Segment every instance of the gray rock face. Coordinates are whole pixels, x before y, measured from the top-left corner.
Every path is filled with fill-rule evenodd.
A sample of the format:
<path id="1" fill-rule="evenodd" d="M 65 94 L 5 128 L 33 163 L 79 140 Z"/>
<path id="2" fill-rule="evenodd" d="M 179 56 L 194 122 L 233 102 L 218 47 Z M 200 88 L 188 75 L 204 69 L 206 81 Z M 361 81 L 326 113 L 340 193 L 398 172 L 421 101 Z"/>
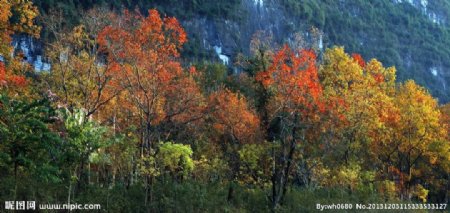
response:
<path id="1" fill-rule="evenodd" d="M 12 54 L 19 54 L 19 53 L 23 54 L 24 60 L 25 61 L 32 65 L 37 72 L 44 71 L 48 71 L 51 69 L 51 65 L 43 58 L 43 51 L 42 44 L 38 41 L 30 36 L 27 36 L 22 35 L 18 36 L 14 36 L 13 38 L 12 45 L 14 48 L 14 53 Z"/>
<path id="2" fill-rule="evenodd" d="M 259 31 L 264 31 L 273 35 L 275 41 L 280 41 L 289 37 L 293 32 L 292 27 L 289 31 L 289 24 L 293 22 L 286 16 L 285 12 L 280 4 L 273 0 L 242 0 L 239 11 L 242 13 L 242 19 L 238 20 L 229 20 L 225 19 L 217 20 L 208 19 L 204 17 L 199 17 L 189 20 L 180 21 L 187 31 L 190 37 L 194 37 L 201 38 L 203 47 L 207 50 L 214 50 L 220 60 L 224 63 L 228 60 L 227 64 L 231 65 L 234 58 L 238 52 L 249 54 L 250 42 L 254 34 Z"/>

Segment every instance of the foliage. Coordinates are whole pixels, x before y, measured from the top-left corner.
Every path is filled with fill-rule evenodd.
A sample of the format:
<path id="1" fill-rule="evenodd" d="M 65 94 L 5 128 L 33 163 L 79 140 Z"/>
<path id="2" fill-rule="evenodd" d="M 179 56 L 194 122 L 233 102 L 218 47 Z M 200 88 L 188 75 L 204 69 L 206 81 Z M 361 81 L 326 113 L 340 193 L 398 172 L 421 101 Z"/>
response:
<path id="1" fill-rule="evenodd" d="M 165 142 L 167 143 L 162 143 L 159 147 L 158 159 L 161 159 L 161 163 L 163 168 L 167 168 L 170 172 L 175 173 L 180 173 L 185 176 L 194 169 L 194 163 L 191 157 L 193 153 L 192 149 L 187 145 L 178 144 L 174 144 L 171 142 Z"/>
<path id="2" fill-rule="evenodd" d="M 104 146 L 105 141 L 103 135 L 107 130 L 103 127 L 99 126 L 96 122 L 90 121 L 85 116 L 86 112 L 82 110 L 76 109 L 73 113 L 65 109 L 63 109 L 61 113 L 62 120 L 64 121 L 65 136 L 69 145 L 69 150 L 66 150 L 70 153 L 72 151 L 74 156 L 79 156 L 78 161 L 86 160 L 90 155 L 98 149 Z"/>
<path id="3" fill-rule="evenodd" d="M 227 79 L 226 80 L 227 74 L 227 67 L 224 65 L 220 63 L 211 63 L 203 62 L 201 63 L 195 64 L 196 72 L 197 70 L 198 74 L 196 77 L 197 82 L 202 86 L 202 91 L 205 93 L 210 93 L 219 89 L 221 85 L 225 84 Z"/>
<path id="4" fill-rule="evenodd" d="M 226 66 L 206 61 L 193 66 L 183 63 L 182 48 L 188 37 L 176 18 L 163 16 L 156 10 L 149 10 L 148 15 L 125 10 L 119 14 L 103 8 L 85 13 L 77 26 L 64 28 L 61 13 L 48 14 L 44 18 L 54 39 L 48 46 L 47 51 L 53 64 L 50 72 L 31 75 L 18 59 L 0 62 L 0 170 L 0 198 L 7 200 L 35 200 L 39 203 L 100 203 L 104 212 L 159 212 L 163 211 L 214 212 L 278 212 L 315 211 L 317 203 L 361 203 L 406 202 L 443 203 L 448 196 L 450 110 L 448 105 L 440 106 L 428 91 L 413 81 L 398 82 L 395 67 L 386 67 L 376 59 L 366 60 L 359 54 L 347 54 L 342 46 L 326 49 L 323 54 L 303 43 L 301 37 L 279 48 L 272 44 L 270 35 L 258 34 L 251 43 L 252 56 L 239 56 L 238 64 L 245 71 L 237 75 L 228 75 Z M 309 9 L 301 5 L 307 1 L 288 1 L 298 3 L 307 17 L 316 15 L 315 7 L 321 3 L 308 2 Z M 2 10 L 11 10 L 10 3 L 0 0 Z M 0 17 L 5 22 L 14 21 L 8 13 Z"/>
<path id="5" fill-rule="evenodd" d="M 282 5 L 293 15 L 303 20 L 306 24 L 315 26 L 323 30 L 326 36 L 323 41 L 332 45 L 343 45 L 351 52 L 361 53 L 366 58 L 377 58 L 388 66 L 396 66 L 398 70 L 398 79 L 402 81 L 412 78 L 419 84 L 427 87 L 434 96 L 438 97 L 441 104 L 449 101 L 449 90 L 443 91 L 438 78 L 430 75 L 429 70 L 434 67 L 449 67 L 450 53 L 440 48 L 450 44 L 450 37 L 448 23 L 438 24 L 429 19 L 432 14 L 444 17 L 449 13 L 449 2 L 440 0 L 428 1 L 427 9 L 415 8 L 411 4 L 419 3 L 414 1 L 397 3 L 398 1 L 385 0 L 373 2 L 360 0 L 350 1 L 324 1 L 306 0 L 302 1 L 290 0 L 281 0 Z M 443 77 L 447 82 L 449 77 Z"/>
<path id="6" fill-rule="evenodd" d="M 226 89 L 214 93 L 210 96 L 212 108 L 212 114 L 214 121 L 213 127 L 217 130 L 219 134 L 223 134 L 225 136 L 224 141 L 226 143 L 236 143 L 240 144 L 247 143 L 251 143 L 256 141 L 258 136 L 259 120 L 257 116 L 249 108 L 246 99 L 242 95 L 234 93 Z"/>
<path id="7" fill-rule="evenodd" d="M 183 76 L 181 64 L 173 59 L 179 57 L 179 49 L 187 40 L 186 34 L 178 22 L 175 18 L 167 18 L 161 19 L 159 12 L 155 10 L 150 10 L 148 18 L 138 14 L 134 14 L 127 12 L 112 25 L 105 27 L 98 35 L 98 41 L 100 48 L 108 57 L 109 69 L 116 74 L 116 87 L 123 88 L 127 88 L 131 101 L 144 113 L 144 118 L 148 125 L 155 125 L 161 122 L 167 114 L 165 111 L 164 106 L 167 101 L 166 96 L 172 87 L 178 85 L 172 85 L 176 78 Z"/>
<path id="8" fill-rule="evenodd" d="M 207 0 L 181 0 L 183 1 L 170 0 L 166 1 L 162 0 L 151 0 L 153 1 L 137 0 L 130 1 L 118 0 L 109 1 L 101 0 L 96 0 L 84 1 L 76 0 L 68 2 L 61 0 L 52 1 L 48 0 L 35 0 L 34 4 L 40 9 L 42 13 L 47 13 L 53 9 L 59 9 L 63 11 L 63 15 L 67 17 L 70 24 L 78 24 L 80 11 L 82 9 L 86 10 L 90 9 L 94 6 L 109 6 L 118 10 L 123 9 L 134 9 L 137 7 L 141 9 L 150 8 L 155 8 L 165 14 L 182 18 L 190 18 L 198 14 L 204 15 L 212 18 L 227 17 L 234 18 L 238 15 L 235 10 L 240 3 L 238 0 L 211 2 Z"/>
<path id="9" fill-rule="evenodd" d="M 420 85 L 426 86 L 441 103 L 446 103 L 449 99 L 448 93 L 441 81 L 449 82 L 447 75 L 441 74 L 435 77 L 430 75 L 430 69 L 435 68 L 443 70 L 449 66 L 450 52 L 442 48 L 450 44 L 450 35 L 446 18 L 450 12 L 450 6 L 447 1 L 443 0 L 428 1 L 427 8 L 416 8 L 406 1 L 401 2 L 389 0 L 383 0 L 375 2 L 358 0 L 352 1 L 281 0 L 275 2 L 280 4 L 275 7 L 280 7 L 287 17 L 292 17 L 293 23 L 287 23 L 286 27 L 296 31 L 304 31 L 311 26 L 315 26 L 323 31 L 325 35 L 323 39 L 325 45 L 345 45 L 350 52 L 359 52 L 366 58 L 377 58 L 387 66 L 397 66 L 398 71 L 398 79 L 402 81 L 412 78 Z M 85 1 L 35 0 L 34 3 L 42 14 L 47 14 L 54 10 L 60 11 L 66 25 L 70 27 L 77 26 L 85 10 L 103 6 L 118 11 L 124 8 L 132 10 L 138 8 L 145 14 L 148 8 L 155 8 L 164 14 L 177 17 L 181 20 L 188 21 L 198 17 L 205 17 L 215 20 L 225 19 L 238 21 L 247 18 L 245 12 L 241 8 L 245 3 L 241 0 L 224 1 L 190 0 L 154 0 L 150 1 L 136 0 L 130 1 L 116 0 L 112 1 L 96 0 Z M 214 56 L 202 48 L 202 39 L 193 31 L 194 36 L 184 49 L 184 56 L 203 59 Z M 440 24 L 432 22 L 433 16 L 438 16 Z M 271 5 L 271 0 L 264 5 Z M 418 0 L 411 3 L 418 5 Z M 48 33 L 44 32 L 44 37 Z"/>
<path id="10" fill-rule="evenodd" d="M 67 32 L 57 27 L 61 25 L 56 17 L 55 13 L 47 17 L 55 22 L 47 24 L 52 30 L 55 38 L 54 42 L 48 45 L 47 55 L 53 65 L 52 72 L 43 74 L 46 83 L 50 86 L 49 90 L 59 99 L 61 104 L 71 109 L 76 108 L 82 108 L 87 111 L 85 116 L 90 116 L 117 96 L 122 92 L 123 88 L 117 86 L 116 74 L 111 64 L 104 64 L 101 55 L 100 51 L 97 46 L 97 38 L 92 37 L 92 34 L 98 33 L 98 28 L 105 27 L 107 23 L 95 21 L 97 18 L 106 19 L 108 14 L 101 14 L 101 11 L 93 11 L 85 16 L 83 20 L 84 23 Z M 104 66 L 97 66 L 100 62 Z M 99 12 L 99 15 L 91 14 Z"/>
<path id="11" fill-rule="evenodd" d="M 4 57 L 10 57 L 10 53 L 12 50 L 10 46 L 11 39 L 10 36 L 14 33 L 27 33 L 35 36 L 39 36 L 40 27 L 34 24 L 34 20 L 38 14 L 37 7 L 35 7 L 31 1 L 15 0 L 1 0 L 0 3 L 2 6 L 0 10 L 0 50 L 0 55 Z"/>
<path id="12" fill-rule="evenodd" d="M 0 176 L 2 182 L 1 186 L 4 190 L 0 194 L 3 197 L 18 198 L 18 196 L 27 196 L 32 193 L 39 191 L 39 184 L 57 184 L 62 181 L 59 158 L 62 153 L 58 148 L 62 145 L 61 140 L 57 133 L 53 132 L 50 127 L 55 120 L 55 111 L 46 99 L 38 100 L 16 100 L 3 93 L 0 97 L 0 168 L 3 172 Z M 28 183 L 30 188 L 20 187 L 24 182 Z M 5 185 L 12 181 L 11 185 Z"/>
<path id="13" fill-rule="evenodd" d="M 343 112 L 346 123 L 341 127 L 337 127 L 333 132 L 341 132 L 342 135 L 335 135 L 339 138 L 336 143 L 328 144 L 335 150 L 335 154 L 341 153 L 344 165 L 354 162 L 359 162 L 370 155 L 371 163 L 362 165 L 364 170 L 380 169 L 376 179 L 391 179 L 386 190 L 404 195 L 423 181 L 435 182 L 434 178 L 419 178 L 415 175 L 425 174 L 419 170 L 431 168 L 428 155 L 434 156 L 447 155 L 446 145 L 441 144 L 437 150 L 433 144 L 445 140 L 445 128 L 440 122 L 440 114 L 436 100 L 431 97 L 426 90 L 411 81 L 395 86 L 395 68 L 384 68 L 379 61 L 372 60 L 366 64 L 360 57 L 353 58 L 346 54 L 341 47 L 327 50 L 324 57 L 325 60 L 320 72 L 321 79 L 325 86 L 325 92 L 328 97 L 342 97 L 345 102 Z"/>
<path id="14" fill-rule="evenodd" d="M 38 14 L 37 8 L 33 5 L 31 1 L 15 0 L 1 0 L 0 3 L 1 7 L 0 12 L 0 77 L 0 91 L 2 92 L 6 91 L 11 94 L 20 93 L 24 96 L 24 86 L 28 83 L 24 75 L 29 70 L 27 66 L 22 65 L 20 57 L 15 58 L 11 56 L 13 52 L 13 48 L 11 46 L 11 36 L 14 34 L 29 34 L 33 36 L 39 36 L 40 27 L 34 24 L 34 20 Z"/>

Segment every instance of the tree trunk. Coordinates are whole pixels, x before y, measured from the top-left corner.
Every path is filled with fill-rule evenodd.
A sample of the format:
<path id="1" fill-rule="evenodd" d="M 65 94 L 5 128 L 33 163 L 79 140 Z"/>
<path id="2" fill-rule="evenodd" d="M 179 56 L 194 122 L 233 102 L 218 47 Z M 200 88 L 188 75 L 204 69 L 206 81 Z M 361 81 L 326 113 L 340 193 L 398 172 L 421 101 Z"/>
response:
<path id="1" fill-rule="evenodd" d="M 289 180 L 289 173 L 291 169 L 293 158 L 295 151 L 296 146 L 295 141 L 294 139 L 291 143 L 291 145 L 287 160 L 287 166 L 285 167 L 284 176 L 283 186 L 282 191 L 282 195 L 280 198 L 280 202 L 283 202 L 283 200 L 286 194 L 287 188 L 287 184 Z"/>
<path id="2" fill-rule="evenodd" d="M 273 161 L 272 176 L 271 180 L 272 186 L 272 195 L 271 202 L 272 200 L 271 207 L 273 211 L 276 207 L 277 203 L 276 201 L 277 193 L 276 187 L 277 177 L 276 177 L 278 173 L 277 170 L 276 162 L 275 149 L 273 145 L 272 150 L 272 158 L 275 160 Z"/>
<path id="3" fill-rule="evenodd" d="M 231 182 L 230 180 L 228 191 L 227 201 L 230 202 L 233 200 L 234 194 L 234 180 L 232 180 Z"/>

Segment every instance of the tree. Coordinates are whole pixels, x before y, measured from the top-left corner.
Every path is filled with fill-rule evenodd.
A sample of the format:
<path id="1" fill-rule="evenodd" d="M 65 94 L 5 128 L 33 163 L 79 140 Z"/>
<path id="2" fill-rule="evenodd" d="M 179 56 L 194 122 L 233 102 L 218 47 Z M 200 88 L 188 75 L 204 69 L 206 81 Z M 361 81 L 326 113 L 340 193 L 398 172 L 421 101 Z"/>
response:
<path id="1" fill-rule="evenodd" d="M 200 88 L 194 79 L 195 73 L 186 73 L 179 76 L 169 84 L 169 90 L 165 95 L 165 100 L 164 108 L 165 114 L 159 125 L 158 125 L 161 132 L 158 138 L 162 138 L 163 141 L 172 140 L 185 143 L 189 143 L 196 140 L 202 136 L 201 130 L 204 125 L 204 120 L 207 115 L 207 101 L 202 93 L 201 94 Z M 190 72 L 194 72 L 195 68 L 191 67 Z"/>
<path id="2" fill-rule="evenodd" d="M 105 27 L 110 21 L 114 15 L 99 9 L 95 9 L 86 13 L 82 19 L 82 24 L 75 27 L 71 30 L 67 32 L 59 26 L 61 26 L 62 17 L 55 12 L 46 16 L 50 20 L 49 27 L 56 40 L 47 47 L 47 54 L 52 64 L 52 68 L 51 72 L 43 74 L 49 87 L 48 89 L 56 94 L 59 99 L 60 104 L 66 106 L 69 110 L 80 108 L 86 111 L 85 117 L 89 117 L 95 114 L 101 108 L 121 93 L 125 89 L 119 86 L 117 76 L 117 72 L 111 64 L 106 62 L 101 52 L 98 47 L 97 34 L 100 28 Z"/>
<path id="3" fill-rule="evenodd" d="M 9 188 L 13 194 L 8 195 L 16 198 L 25 196 L 27 197 L 39 191 L 39 188 L 47 183 L 58 183 L 61 179 L 59 170 L 59 159 L 61 153 L 58 149 L 61 145 L 61 141 L 57 134 L 52 131 L 49 126 L 55 122 L 56 112 L 50 105 L 48 99 L 34 100 L 16 100 L 4 94 L 0 94 L 0 167 L 3 171 L 0 177 L 2 183 L 8 183 L 12 178 L 14 187 Z M 25 182 L 28 187 L 21 187 Z"/>
<path id="4" fill-rule="evenodd" d="M 20 75 L 13 74 L 9 73 L 9 70 L 7 73 L 7 69 L 4 63 L 0 61 L 0 88 L 17 87 L 23 87 L 27 85 L 27 81 L 24 76 Z"/>
<path id="5" fill-rule="evenodd" d="M 105 27 L 98 35 L 99 48 L 106 57 L 106 62 L 113 72 L 117 74 L 116 87 L 125 88 L 124 95 L 126 101 L 133 105 L 131 112 L 137 119 L 141 141 L 141 151 L 140 155 L 143 161 L 154 157 L 158 149 L 158 142 L 176 139 L 187 133 L 182 131 L 195 129 L 195 124 L 203 118 L 203 97 L 192 75 L 184 71 L 179 61 L 180 51 L 187 38 L 185 31 L 176 19 L 169 17 L 161 18 L 159 12 L 155 10 L 148 10 L 149 16 L 145 17 L 138 12 L 124 11 L 123 15 L 113 19 L 111 24 Z M 155 176 L 149 173 L 145 180 L 147 192 L 150 188 L 148 187 Z M 144 162 L 145 170 L 151 170 L 154 164 Z M 152 196 L 151 191 L 145 199 L 145 204 Z"/>
<path id="6" fill-rule="evenodd" d="M 319 72 L 320 78 L 324 86 L 324 95 L 328 101 L 338 106 L 334 108 L 339 119 L 334 120 L 328 131 L 324 146 L 328 154 L 324 162 L 328 175 L 325 179 L 338 181 L 333 183 L 329 182 L 325 184 L 329 186 L 334 184 L 343 185 L 340 182 L 341 170 L 350 173 L 356 171 L 360 180 L 357 184 L 345 185 L 351 187 L 373 182 L 373 175 L 361 175 L 383 167 L 380 161 L 381 147 L 389 143 L 392 139 L 392 134 L 395 130 L 398 117 L 398 111 L 392 96 L 395 89 L 395 68 L 384 68 L 380 62 L 374 59 L 367 62 L 358 54 L 348 55 L 341 46 L 326 50 L 324 60 Z"/>
<path id="7" fill-rule="evenodd" d="M 204 62 L 196 64 L 195 65 L 195 69 L 197 73 L 196 72 L 195 78 L 201 88 L 203 93 L 208 94 L 213 92 L 219 90 L 222 85 L 226 82 L 227 72 L 227 68 L 224 64 L 220 63 L 213 63 Z"/>
<path id="8" fill-rule="evenodd" d="M 411 191 L 412 187 L 419 184 L 423 185 L 429 179 L 434 179 L 422 171 L 434 166 L 441 165 L 448 168 L 448 154 L 449 156 L 448 141 L 445 143 L 448 133 L 440 121 L 441 115 L 437 102 L 425 89 L 417 85 L 412 81 L 408 81 L 399 86 L 396 96 L 396 103 L 400 111 L 399 125 L 393 143 L 389 146 L 392 151 L 391 162 L 404 178 L 399 184 L 401 187 L 404 183 L 404 188 L 400 188 L 402 195 L 408 195 Z M 438 163 L 437 159 L 441 160 Z"/>
<path id="9" fill-rule="evenodd" d="M 85 170 L 88 162 L 92 153 L 94 153 L 100 148 L 105 148 L 107 140 L 103 137 L 107 130 L 106 128 L 99 125 L 96 122 L 87 120 L 86 113 L 83 109 L 75 109 L 71 112 L 64 108 L 62 108 L 60 114 L 60 118 L 63 122 L 63 127 L 61 130 L 65 135 L 61 138 L 67 142 L 64 147 L 65 159 L 69 175 L 68 202 L 71 202 L 71 195 L 73 192 L 73 183 L 78 183 L 76 184 L 78 190 L 83 187 L 88 183 L 88 175 Z"/>
<path id="10" fill-rule="evenodd" d="M 278 204 L 282 201 L 287 189 L 290 174 L 294 165 L 298 163 L 299 157 L 301 161 L 299 166 L 306 170 L 310 169 L 307 162 L 310 146 L 314 145 L 310 137 L 313 129 L 320 119 L 320 114 L 326 111 L 326 107 L 320 99 L 322 92 L 322 87 L 319 81 L 317 70 L 315 54 L 311 51 L 305 50 L 293 51 L 286 45 L 274 55 L 272 64 L 267 71 L 259 72 L 256 77 L 257 81 L 261 82 L 265 89 L 272 93 L 266 106 L 270 123 L 275 130 L 275 134 L 274 140 L 280 144 L 278 150 L 273 150 L 272 153 L 274 160 L 272 180 L 272 208 L 276 208 Z M 306 173 L 306 179 L 309 179 L 308 175 Z"/>
<path id="11" fill-rule="evenodd" d="M 216 92 L 215 92 L 210 95 L 210 103 L 212 122 L 212 126 L 217 132 L 219 137 L 216 139 L 227 159 L 230 170 L 229 180 L 231 180 L 228 195 L 228 201 L 233 200 L 233 185 L 240 172 L 240 161 L 239 150 L 246 144 L 258 143 L 260 134 L 259 131 L 259 119 L 256 115 L 250 108 L 245 98 L 240 94 L 234 93 L 227 89 L 222 89 Z"/>
<path id="12" fill-rule="evenodd" d="M 158 159 L 160 166 L 162 170 L 166 169 L 176 178 L 182 179 L 189 174 L 194 168 L 194 163 L 192 157 L 193 152 L 189 145 L 175 144 L 171 142 L 165 142 L 160 145 L 157 159 Z"/>
<path id="13" fill-rule="evenodd" d="M 345 117 L 343 125 L 334 126 L 330 139 L 335 142 L 325 144 L 333 150 L 326 163 L 330 171 L 327 179 L 332 180 L 339 176 L 341 172 L 332 168 L 338 168 L 343 171 L 347 168 L 357 168 L 358 173 L 374 173 L 365 178 L 361 176 L 360 185 L 377 181 L 387 183 L 391 187 L 379 186 L 403 197 L 415 195 L 424 201 L 427 197 L 427 189 L 423 187 L 425 183 L 438 183 L 434 180 L 446 178 L 439 175 L 428 178 L 420 175 L 427 173 L 433 173 L 428 168 L 437 168 L 435 174 L 443 174 L 449 162 L 443 156 L 448 155 L 448 149 L 445 140 L 445 127 L 440 120 L 441 116 L 437 106 L 437 102 L 422 88 L 410 81 L 398 86 L 395 82 L 395 68 L 385 68 L 375 58 L 366 63 L 361 56 L 355 54 L 351 57 L 344 52 L 343 48 L 328 49 L 324 56 L 324 62 L 319 73 L 324 86 L 324 95 L 330 100 L 338 98 L 342 100 L 342 108 L 338 109 Z"/>
<path id="14" fill-rule="evenodd" d="M 127 88 L 127 93 L 132 101 L 140 111 L 145 127 L 143 143 L 147 148 L 156 146 L 152 141 L 153 127 L 162 121 L 166 113 L 164 107 L 166 100 L 166 94 L 172 88 L 169 86 L 173 80 L 183 75 L 181 64 L 175 60 L 179 55 L 179 50 L 183 44 L 187 41 L 185 33 L 175 18 L 167 18 L 161 19 L 159 13 L 155 10 L 150 10 L 147 19 L 139 14 L 135 14 L 125 11 L 123 16 L 118 19 L 111 25 L 104 28 L 99 35 L 99 42 L 101 50 L 107 55 L 107 59 L 112 69 L 120 74 L 118 81 L 120 87 Z"/>
<path id="15" fill-rule="evenodd" d="M 218 132 L 225 137 L 223 143 L 237 144 L 252 143 L 257 142 L 259 123 L 259 119 L 249 107 L 245 97 L 238 93 L 234 93 L 227 89 L 222 89 L 210 95 L 210 103 L 214 125 L 213 126 Z"/>

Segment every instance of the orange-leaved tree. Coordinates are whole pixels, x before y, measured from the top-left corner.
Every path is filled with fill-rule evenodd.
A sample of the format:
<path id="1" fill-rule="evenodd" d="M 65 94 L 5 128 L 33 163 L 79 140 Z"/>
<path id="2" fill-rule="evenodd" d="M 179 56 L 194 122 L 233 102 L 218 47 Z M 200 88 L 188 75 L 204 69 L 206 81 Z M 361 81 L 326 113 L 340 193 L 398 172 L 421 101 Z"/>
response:
<path id="1" fill-rule="evenodd" d="M 180 134 L 189 129 L 195 130 L 194 124 L 203 118 L 203 110 L 205 106 L 202 95 L 190 72 L 185 72 L 179 60 L 181 47 L 187 40 L 187 34 L 175 17 L 162 17 L 157 10 L 148 10 L 148 16 L 135 12 L 124 11 L 122 15 L 118 16 L 106 27 L 99 33 L 98 38 L 100 49 L 106 57 L 108 65 L 116 75 L 115 85 L 119 88 L 125 88 L 122 95 L 133 107 L 130 111 L 137 119 L 141 141 L 141 173 L 146 176 L 146 187 L 150 184 L 153 178 L 159 174 L 156 167 L 155 158 L 159 142 L 170 140 L 179 140 L 184 137 Z M 152 195 L 151 191 L 147 195 L 145 201 Z"/>
<path id="2" fill-rule="evenodd" d="M 249 107 L 246 99 L 242 94 L 234 93 L 227 89 L 221 89 L 211 94 L 210 99 L 210 103 L 211 111 L 214 122 L 213 127 L 217 131 L 223 136 L 222 141 L 225 143 L 238 144 L 253 143 L 257 142 L 259 123 L 259 119 Z"/>
<path id="3" fill-rule="evenodd" d="M 143 131 L 144 135 L 143 142 L 147 148 L 156 144 L 151 141 L 154 126 L 158 124 L 163 120 L 166 115 L 166 111 L 164 107 L 167 101 L 167 94 L 173 89 L 172 82 L 176 79 L 184 75 L 181 64 L 177 60 L 181 47 L 187 40 L 186 33 L 175 18 L 161 18 L 157 10 L 149 10 L 149 16 L 145 17 L 139 13 L 133 13 L 125 10 L 123 15 L 118 17 L 111 25 L 106 27 L 99 33 L 98 40 L 101 49 L 107 56 L 107 60 L 114 71 L 118 73 L 117 83 L 119 87 L 127 88 L 127 93 L 130 99 L 137 107 L 141 111 L 137 112 L 142 118 Z"/>
<path id="4" fill-rule="evenodd" d="M 327 109 L 324 103 L 321 99 L 322 89 L 317 73 L 316 56 L 314 52 L 307 50 L 300 50 L 296 51 L 292 50 L 286 45 L 274 55 L 272 65 L 265 71 L 259 72 L 256 76 L 256 80 L 262 83 L 266 90 L 271 94 L 266 106 L 274 141 L 279 142 L 279 148 L 272 151 L 274 162 L 272 182 L 272 208 L 275 208 L 282 200 L 286 192 L 290 174 L 294 166 L 298 165 L 301 170 L 308 171 L 310 167 L 307 164 L 307 159 L 311 151 L 313 129 L 319 123 L 321 116 Z M 309 178 L 308 172 L 304 172 L 303 178 L 306 183 Z"/>
<path id="5" fill-rule="evenodd" d="M 233 92 L 227 89 L 221 89 L 209 95 L 209 103 L 213 129 L 217 132 L 215 140 L 222 151 L 228 163 L 229 171 L 228 177 L 230 181 L 230 185 L 228 193 L 228 200 L 233 199 L 234 183 L 240 174 L 241 160 L 239 156 L 239 152 L 245 144 L 254 144 L 259 141 L 260 131 L 259 127 L 260 122 L 258 117 L 254 111 L 250 107 L 245 97 L 241 94 Z"/>

